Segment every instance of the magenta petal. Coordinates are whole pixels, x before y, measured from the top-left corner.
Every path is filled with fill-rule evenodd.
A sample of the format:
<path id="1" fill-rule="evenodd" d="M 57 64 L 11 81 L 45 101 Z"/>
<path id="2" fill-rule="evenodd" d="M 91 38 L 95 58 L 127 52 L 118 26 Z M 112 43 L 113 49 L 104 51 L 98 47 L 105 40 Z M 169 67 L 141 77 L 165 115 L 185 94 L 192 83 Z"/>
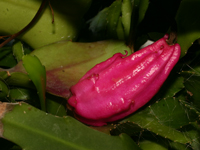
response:
<path id="1" fill-rule="evenodd" d="M 179 59 L 180 55 L 180 47 L 178 44 L 172 45 L 168 45 L 166 40 L 169 36 L 166 36 L 151 45 L 140 50 L 136 52 L 129 56 L 125 56 L 120 53 L 115 54 L 115 55 L 104 62 L 98 64 L 90 70 L 81 78 L 77 84 L 71 87 L 72 96 L 68 99 L 68 104 L 73 107 L 77 119 L 87 124 L 96 126 L 100 126 L 104 125 L 108 122 L 112 122 L 127 116 L 134 112 L 147 103 L 158 91 L 168 76 L 170 72 Z"/>

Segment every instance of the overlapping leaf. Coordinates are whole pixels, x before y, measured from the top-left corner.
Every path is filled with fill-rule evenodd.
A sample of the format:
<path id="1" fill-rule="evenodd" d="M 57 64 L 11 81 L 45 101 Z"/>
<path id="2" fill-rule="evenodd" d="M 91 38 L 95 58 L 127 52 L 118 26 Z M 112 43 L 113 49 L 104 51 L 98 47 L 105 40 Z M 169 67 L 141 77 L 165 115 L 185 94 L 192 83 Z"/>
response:
<path id="1" fill-rule="evenodd" d="M 125 54 L 125 50 L 127 50 L 129 54 L 131 53 L 129 48 L 123 43 L 125 42 L 107 40 L 109 41 L 104 41 L 89 43 L 79 43 L 67 41 L 60 42 L 49 45 L 46 46 L 33 51 L 31 54 L 37 56 L 46 69 L 47 83 L 46 82 L 47 87 L 47 91 L 55 95 L 63 97 L 69 97 L 70 95 L 69 88 L 73 85 L 78 82 L 78 81 L 87 71 L 100 62 L 104 61 L 112 56 L 116 53 L 120 52 Z M 21 62 L 20 61 L 17 66 L 9 71 L 13 72 L 25 72 Z"/>
<path id="2" fill-rule="evenodd" d="M 23 65 L 26 70 L 28 74 L 28 75 L 33 82 L 37 90 L 38 96 L 39 94 L 40 102 L 42 110 L 46 111 L 45 95 L 46 91 L 46 72 L 45 68 L 41 63 L 37 57 L 29 55 L 24 55 L 22 59 L 23 61 Z"/>
<path id="3" fill-rule="evenodd" d="M 1 110 L 2 110 L 0 114 L 1 118 L 1 128 L 0 133 L 1 137 L 8 139 L 16 143 L 24 149 L 31 150 L 41 149 L 46 150 L 64 149 L 73 150 L 103 150 L 101 149 L 108 150 L 112 149 L 121 150 L 130 150 L 134 149 L 137 150 L 141 150 L 132 140 L 128 135 L 122 134 L 119 136 L 111 136 L 94 130 L 86 126 L 74 119 L 70 117 L 66 117 L 62 118 L 53 116 L 39 110 L 30 105 L 23 103 L 18 104 L 16 103 L 12 104 L 8 103 L 2 103 L 0 106 Z"/>

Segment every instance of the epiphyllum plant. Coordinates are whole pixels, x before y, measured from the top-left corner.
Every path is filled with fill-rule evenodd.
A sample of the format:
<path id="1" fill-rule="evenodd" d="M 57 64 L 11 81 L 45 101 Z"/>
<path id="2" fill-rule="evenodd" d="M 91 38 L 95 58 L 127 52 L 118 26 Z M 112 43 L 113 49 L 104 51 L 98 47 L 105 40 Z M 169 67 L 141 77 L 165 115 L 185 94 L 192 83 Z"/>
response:
<path id="1" fill-rule="evenodd" d="M 110 1 L 86 0 L 49 0 L 51 5 L 45 0 L 44 11 L 39 11 L 39 18 L 25 27 L 32 18 L 41 4 L 41 0 L 2 0 L 0 4 L 0 40 L 4 43 L 0 44 L 0 99 L 0 141 L 1 149 L 24 149 L 29 150 L 44 149 L 53 150 L 57 149 L 78 150 L 108 150 L 112 149 L 119 150 L 166 150 L 170 149 L 177 150 L 196 150 L 200 148 L 200 129 L 199 125 L 200 113 L 200 103 L 199 99 L 200 83 L 199 47 L 200 29 L 199 10 L 200 0 L 170 0 L 166 1 L 152 0 L 114 0 Z M 165 37 L 159 41 L 174 23 L 177 34 L 177 44 L 173 45 Z M 181 59 L 167 78 L 167 76 L 178 58 L 178 54 L 174 56 L 179 43 L 181 47 Z M 139 47 L 149 39 L 158 42 L 138 52 Z M 17 36 L 19 41 L 5 45 L 7 41 Z M 76 119 L 66 107 L 67 101 L 74 112 Z M 131 49 L 135 51 L 131 56 L 123 55 L 125 49 L 130 54 Z M 70 94 L 69 88 L 74 85 L 71 89 L 73 96 L 69 99 Z M 55 22 L 51 24 L 53 16 L 55 13 Z M 149 99 L 150 103 L 143 106 Z M 85 27 L 84 19 L 88 23 Z M 73 41 L 59 41 L 66 39 Z M 162 84 L 166 77 L 166 81 Z M 81 120 L 84 124 L 77 120 Z"/>
<path id="2" fill-rule="evenodd" d="M 134 112 L 147 103 L 158 91 L 164 82 L 167 78 L 170 72 L 174 66 L 178 61 L 180 56 L 180 48 L 179 44 L 168 45 L 167 41 L 168 39 L 168 35 L 166 35 L 156 42 L 151 45 L 144 48 L 136 52 L 129 56 L 118 53 L 104 62 L 98 64 L 86 73 L 80 80 L 77 84 L 71 87 L 72 95 L 68 101 L 68 104 L 74 108 L 76 118 L 85 123 L 90 125 L 99 126 L 106 125 L 107 122 L 117 121 L 115 120 L 121 119 Z"/>

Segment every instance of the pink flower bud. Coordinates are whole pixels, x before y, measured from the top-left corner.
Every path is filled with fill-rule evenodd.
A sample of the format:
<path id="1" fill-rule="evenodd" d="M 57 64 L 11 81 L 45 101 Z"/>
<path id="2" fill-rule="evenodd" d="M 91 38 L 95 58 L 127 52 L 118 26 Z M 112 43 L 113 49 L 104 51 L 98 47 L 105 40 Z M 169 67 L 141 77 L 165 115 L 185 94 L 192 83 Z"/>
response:
<path id="1" fill-rule="evenodd" d="M 163 38 L 157 41 L 151 45 L 144 48 L 136 52 L 129 56 L 118 53 L 104 62 L 100 63 L 95 66 L 90 70 L 81 78 L 77 84 L 71 87 L 72 96 L 69 98 L 68 103 L 74 110 L 76 118 L 84 123 L 91 125 L 98 126 L 106 125 L 107 122 L 117 121 L 115 120 L 121 119 L 134 112 L 146 104 L 158 91 L 168 76 L 170 72 L 179 59 L 180 55 L 180 48 L 179 44 L 172 45 L 168 45 L 166 40 L 169 36 L 164 36 Z"/>

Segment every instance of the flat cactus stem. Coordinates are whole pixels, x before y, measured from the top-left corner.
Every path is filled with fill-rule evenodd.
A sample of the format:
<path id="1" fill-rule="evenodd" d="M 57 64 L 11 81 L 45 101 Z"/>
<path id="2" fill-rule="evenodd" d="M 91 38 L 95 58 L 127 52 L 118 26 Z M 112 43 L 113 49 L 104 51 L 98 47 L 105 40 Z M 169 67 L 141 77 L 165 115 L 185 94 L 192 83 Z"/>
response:
<path id="1" fill-rule="evenodd" d="M 11 105 L 6 104 L 8 103 L 4 103 L 0 102 L 0 137 L 3 137 L 3 131 L 4 133 L 3 124 L 1 120 L 2 120 L 2 119 L 5 115 L 7 113 L 13 109 L 14 107 L 15 106 L 11 104 Z"/>
<path id="2" fill-rule="evenodd" d="M 73 118 L 69 116 L 61 117 L 54 116 L 44 112 L 28 104 L 24 103 L 0 103 L 0 136 L 17 144 L 23 149 L 32 150 L 44 149 L 53 150 L 57 149 L 62 150 L 66 149 L 69 150 L 87 150 L 91 149 L 100 150 L 109 150 L 113 148 L 116 150 L 141 150 L 128 135 L 124 134 L 117 136 L 111 136 L 94 130 L 84 125 Z"/>
<path id="3" fill-rule="evenodd" d="M 148 114 L 149 109 L 145 109 L 144 111 L 139 112 L 135 114 L 130 117 L 129 117 L 121 122 L 121 123 L 126 122 L 132 122 L 132 123 L 137 125 L 141 128 L 145 130 L 147 130 L 156 134 L 157 135 L 164 137 L 164 138 L 172 140 L 174 142 L 183 143 L 181 144 L 191 143 L 192 141 L 185 135 L 181 132 L 175 129 L 161 124 L 156 118 L 156 117 L 150 114 Z"/>
<path id="4" fill-rule="evenodd" d="M 198 120 L 198 116 L 195 111 L 189 108 L 189 109 L 186 107 L 184 103 L 180 102 L 179 98 L 174 98 L 171 97 L 167 98 L 163 98 L 162 100 L 158 101 L 149 107 L 149 113 L 155 116 L 160 123 L 167 126 L 177 129 L 182 127 L 183 126 L 187 125 L 191 122 Z"/>
<path id="5" fill-rule="evenodd" d="M 130 50 L 123 41 L 107 40 L 102 41 L 86 43 L 66 41 L 62 41 L 48 45 L 42 47 L 34 50 L 30 55 L 34 55 L 38 57 L 41 62 L 45 67 L 46 71 L 46 91 L 54 95 L 66 98 L 70 98 L 70 92 L 69 88 L 73 85 L 77 83 L 80 78 L 90 69 L 96 64 L 100 63 L 100 62 L 104 61 L 116 53 L 123 53 L 126 49 L 130 54 Z M 20 72 L 27 73 L 23 66 L 21 61 L 13 68 L 9 69 L 10 73 L 16 72 Z"/>

